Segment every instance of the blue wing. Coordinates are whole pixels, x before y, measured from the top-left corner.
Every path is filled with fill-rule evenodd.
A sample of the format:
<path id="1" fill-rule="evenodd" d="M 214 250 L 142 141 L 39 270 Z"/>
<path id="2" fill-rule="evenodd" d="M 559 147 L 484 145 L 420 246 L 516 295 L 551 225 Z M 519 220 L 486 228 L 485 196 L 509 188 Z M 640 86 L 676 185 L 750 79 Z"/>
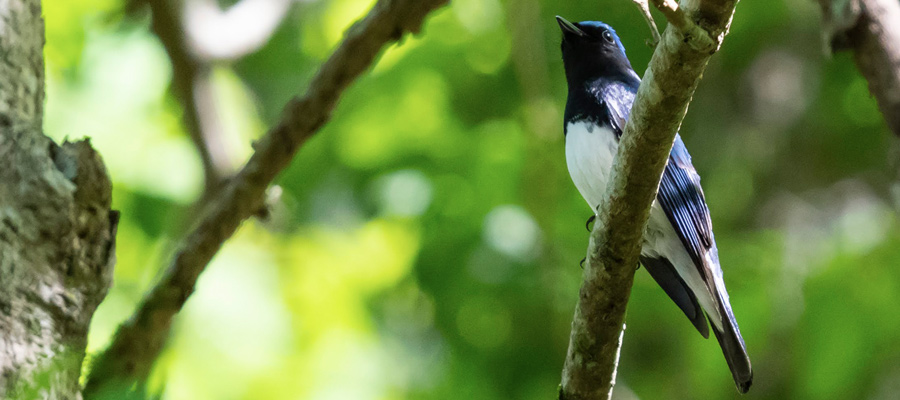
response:
<path id="1" fill-rule="evenodd" d="M 728 300 L 718 259 L 709 213 L 701 187 L 699 176 L 691 163 L 690 157 L 680 137 L 676 135 L 667 165 L 659 187 L 657 199 L 676 231 L 680 239 L 716 301 L 718 310 L 722 318 L 722 330 L 713 329 L 716 337 L 719 342 L 739 390 L 745 394 L 752 382 L 752 369 L 745 345 Z"/>
<path id="2" fill-rule="evenodd" d="M 679 135 L 676 135 L 667 165 L 660 183 L 657 199 L 675 229 L 693 261 L 709 285 L 713 277 L 702 267 L 706 265 L 705 256 L 714 246 L 710 216 L 700 184 L 700 178 L 693 166 L 689 155 Z M 718 265 L 706 267 L 718 269 Z"/>
<path id="3" fill-rule="evenodd" d="M 676 140 L 661 182 L 657 199 L 678 233 L 680 240 L 685 243 L 712 243 L 700 237 L 697 229 L 679 229 L 679 225 L 700 226 L 699 222 L 705 219 L 708 228 L 709 215 L 699 185 L 699 179 L 696 175 L 680 137 L 676 136 Z M 679 275 L 669 259 L 661 258 L 653 258 L 641 256 L 641 262 L 653 278 L 689 319 L 698 331 L 705 337 L 710 336 L 705 317 L 695 295 Z M 599 98 L 609 117 L 610 122 L 617 136 L 621 136 L 630 111 L 639 82 L 629 85 L 618 83 L 605 82 L 594 87 L 599 88 L 594 94 Z M 691 257 L 699 269 L 704 264 L 698 261 L 705 253 L 702 246 L 687 247 Z M 704 210 L 696 219 L 698 223 L 682 222 L 693 219 L 691 210 Z M 701 271 L 701 276 L 710 283 L 709 274 Z M 709 228 L 703 232 L 712 232 Z"/>
<path id="4" fill-rule="evenodd" d="M 702 276 L 710 283 L 712 278 L 708 271 L 703 271 L 705 263 L 704 256 L 714 245 L 709 213 L 701 187 L 699 176 L 691 163 L 691 159 L 679 135 L 676 134 L 672 149 L 659 186 L 657 200 L 665 212 Z M 616 82 L 605 82 L 595 86 L 598 90 L 594 93 L 599 97 L 610 118 L 611 124 L 616 133 L 620 136 L 627 121 L 637 88 L 637 84 L 630 85 Z"/>
<path id="5" fill-rule="evenodd" d="M 722 330 L 712 329 L 719 342 L 739 390 L 744 394 L 752 382 L 752 370 L 740 332 L 729 303 L 718 260 L 709 212 L 700 183 L 700 178 L 692 164 L 691 159 L 680 137 L 677 133 L 658 190 L 657 201 L 663 210 L 707 286 L 709 293 L 693 293 L 672 265 L 670 259 L 641 257 L 641 261 L 650 274 L 692 322 L 696 328 L 704 337 L 708 337 L 708 329 L 696 297 L 698 295 L 712 295 L 722 318 Z M 630 113 L 637 85 L 607 84 L 599 86 L 599 92 L 594 93 L 604 105 L 617 136 L 620 136 Z"/>
<path id="6" fill-rule="evenodd" d="M 620 137 L 623 131 L 631 109 L 639 82 L 640 81 L 630 84 L 619 82 L 596 82 L 591 91 L 593 95 L 599 98 L 609 117 L 610 122 L 617 136 Z"/>

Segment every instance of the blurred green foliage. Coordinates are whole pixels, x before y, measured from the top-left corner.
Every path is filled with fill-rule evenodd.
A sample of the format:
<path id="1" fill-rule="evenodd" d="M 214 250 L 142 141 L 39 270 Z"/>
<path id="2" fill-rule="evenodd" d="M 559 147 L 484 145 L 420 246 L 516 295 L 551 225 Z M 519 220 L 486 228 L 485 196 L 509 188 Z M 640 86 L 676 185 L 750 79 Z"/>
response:
<path id="1" fill-rule="evenodd" d="M 570 182 L 563 157 L 562 115 L 566 90 L 559 53 L 556 13 L 573 20 L 600 19 L 616 27 L 638 72 L 644 70 L 651 53 L 646 25 L 629 1 L 458 0 L 429 19 L 423 33 L 387 50 L 374 69 L 350 88 L 323 131 L 308 142 L 278 182 L 285 194 L 270 223 L 247 222 L 216 258 L 176 322 L 174 334 L 149 383 L 149 393 L 167 399 L 551 399 L 556 395 L 588 237 L 583 223 L 591 213 Z M 865 84 L 847 55 L 823 56 L 814 1 L 740 2 L 727 42 L 710 64 L 682 128 L 709 201 L 731 298 L 754 364 L 757 379 L 746 399 L 892 399 L 900 393 L 900 231 L 890 190 L 898 155 Z M 104 157 L 114 181 L 114 206 L 121 211 L 115 284 L 93 320 L 88 353 L 102 349 L 164 267 L 202 186 L 202 167 L 181 123 L 181 102 L 170 94 L 171 66 L 142 9 L 127 14 L 123 0 L 46 0 L 48 102 L 45 127 L 56 138 L 89 136 Z M 238 61 L 216 65 L 213 76 L 217 104 L 236 166 L 251 153 L 251 142 L 277 119 L 286 100 L 298 93 L 341 38 L 343 31 L 372 5 L 371 0 L 298 1 L 265 47 Z M 707 399 L 738 397 L 716 342 L 702 339 L 642 269 L 637 276 L 629 310 L 616 397 Z"/>

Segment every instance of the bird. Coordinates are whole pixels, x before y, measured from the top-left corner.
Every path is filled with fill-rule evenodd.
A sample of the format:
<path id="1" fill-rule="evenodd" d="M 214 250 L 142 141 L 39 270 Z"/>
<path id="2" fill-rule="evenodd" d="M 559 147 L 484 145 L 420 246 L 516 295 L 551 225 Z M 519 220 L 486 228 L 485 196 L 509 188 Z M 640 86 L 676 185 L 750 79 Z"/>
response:
<path id="1" fill-rule="evenodd" d="M 664 291 L 676 304 L 704 338 L 708 338 L 710 327 L 718 341 L 739 392 L 746 393 L 752 384 L 753 374 L 749 357 L 729 300 L 720 265 L 709 212 L 698 175 L 680 135 L 676 134 L 642 240 L 640 262 Z M 564 119 L 565 154 L 568 171 L 577 189 L 595 213 L 604 194 L 618 146 L 641 80 L 631 65 L 621 41 L 613 28 L 603 22 L 587 21 L 573 23 L 557 15 L 557 21 L 562 31 L 561 50 L 568 90 Z"/>

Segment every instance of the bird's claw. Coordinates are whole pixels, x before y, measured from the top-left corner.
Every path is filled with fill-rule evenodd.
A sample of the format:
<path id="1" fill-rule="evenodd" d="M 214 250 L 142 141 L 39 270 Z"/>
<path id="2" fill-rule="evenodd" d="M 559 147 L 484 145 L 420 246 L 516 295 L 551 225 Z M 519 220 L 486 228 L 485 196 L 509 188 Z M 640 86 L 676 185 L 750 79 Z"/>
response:
<path id="1" fill-rule="evenodd" d="M 591 223 L 593 223 L 595 221 L 596 217 L 596 215 L 591 215 L 586 222 L 585 226 L 588 232 L 591 232 L 592 230 Z"/>

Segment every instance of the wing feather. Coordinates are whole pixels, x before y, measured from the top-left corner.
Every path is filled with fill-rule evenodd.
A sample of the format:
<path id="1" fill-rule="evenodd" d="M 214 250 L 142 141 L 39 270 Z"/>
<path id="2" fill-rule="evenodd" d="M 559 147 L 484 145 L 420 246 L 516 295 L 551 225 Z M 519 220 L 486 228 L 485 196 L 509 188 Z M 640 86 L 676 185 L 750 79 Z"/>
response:
<path id="1" fill-rule="evenodd" d="M 699 176 L 691 163 L 691 159 L 679 135 L 676 135 L 667 165 L 661 179 L 657 199 L 679 236 L 695 265 L 713 293 L 715 289 L 713 281 L 715 275 L 706 268 L 718 268 L 718 266 L 706 266 L 705 256 L 715 245 L 713 240 L 710 216 L 700 184 Z M 627 121 L 637 88 L 623 83 L 609 82 L 594 87 L 600 88 L 594 95 L 599 99 L 610 118 L 613 130 L 620 137 Z"/>
<path id="2" fill-rule="evenodd" d="M 708 268 L 718 268 L 718 266 L 707 265 L 706 254 L 713 248 L 714 243 L 709 212 L 700 183 L 700 179 L 691 163 L 690 157 L 679 135 L 676 135 L 672 150 L 662 178 L 660 183 L 657 199 L 679 236 L 693 262 L 707 282 L 712 293 L 715 288 L 713 281 L 714 274 Z"/>
<path id="3" fill-rule="evenodd" d="M 696 170 L 680 137 L 677 133 L 659 186 L 657 200 L 676 232 L 684 247 L 707 287 L 709 293 L 696 293 L 691 290 L 669 261 L 664 258 L 652 258 L 642 257 L 642 263 L 669 296 L 682 310 L 704 337 L 708 337 L 708 330 L 698 303 L 697 296 L 713 296 L 722 321 L 713 321 L 714 332 L 721 346 L 739 390 L 744 394 L 752 382 L 752 367 L 730 305 L 722 277 L 709 212 Z M 603 104 L 616 136 L 620 137 L 627 121 L 638 85 L 607 83 L 599 85 L 599 91 L 592 94 Z M 715 329 L 717 322 L 721 322 L 721 328 Z"/>

